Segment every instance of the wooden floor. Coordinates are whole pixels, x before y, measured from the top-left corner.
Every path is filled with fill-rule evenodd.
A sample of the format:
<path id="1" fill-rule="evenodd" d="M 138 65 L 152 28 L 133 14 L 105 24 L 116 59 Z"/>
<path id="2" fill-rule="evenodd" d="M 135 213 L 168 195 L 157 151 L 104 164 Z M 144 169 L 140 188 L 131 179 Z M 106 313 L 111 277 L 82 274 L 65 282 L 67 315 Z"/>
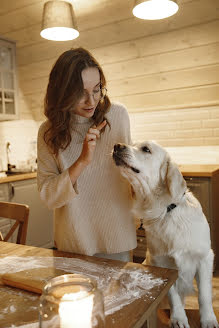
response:
<path id="1" fill-rule="evenodd" d="M 187 297 L 186 300 L 186 306 L 185 304 L 186 311 L 190 326 L 190 328 L 198 328 L 200 327 L 200 323 L 198 307 L 198 300 L 197 293 L 195 294 L 197 295 Z M 214 274 L 212 282 L 213 292 L 213 307 L 215 311 L 215 314 L 219 323 L 219 270 Z M 169 326 L 169 310 L 158 309 L 158 328 L 165 328 Z M 197 292 L 197 288 L 195 283 L 195 288 L 196 292 Z"/>

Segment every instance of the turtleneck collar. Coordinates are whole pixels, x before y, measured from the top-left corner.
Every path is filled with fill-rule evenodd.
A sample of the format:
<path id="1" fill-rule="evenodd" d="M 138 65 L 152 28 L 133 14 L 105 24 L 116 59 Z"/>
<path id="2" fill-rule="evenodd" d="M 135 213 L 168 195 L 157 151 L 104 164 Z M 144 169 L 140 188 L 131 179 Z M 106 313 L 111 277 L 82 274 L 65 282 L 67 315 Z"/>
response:
<path id="1" fill-rule="evenodd" d="M 88 118 L 78 115 L 74 113 L 72 113 L 71 116 L 72 116 L 72 120 L 73 124 L 83 124 L 92 123 L 93 121 L 93 119 L 92 118 Z"/>

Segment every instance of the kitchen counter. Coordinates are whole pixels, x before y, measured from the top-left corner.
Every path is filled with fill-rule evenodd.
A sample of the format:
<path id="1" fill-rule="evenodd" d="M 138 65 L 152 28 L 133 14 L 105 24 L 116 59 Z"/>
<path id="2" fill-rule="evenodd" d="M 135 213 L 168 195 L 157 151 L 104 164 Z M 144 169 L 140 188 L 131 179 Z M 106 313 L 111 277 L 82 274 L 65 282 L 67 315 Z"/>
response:
<path id="1" fill-rule="evenodd" d="M 187 176 L 207 177 L 211 177 L 215 175 L 219 174 L 219 165 L 213 164 L 208 164 L 210 165 L 205 164 L 197 165 L 198 164 L 182 165 L 178 164 L 179 168 L 185 178 Z M 36 172 L 29 172 L 31 173 L 27 173 L 12 175 L 5 177 L 0 177 L 0 184 L 10 182 L 24 180 L 29 179 L 36 178 L 37 174 Z"/>
<path id="2" fill-rule="evenodd" d="M 37 174 L 36 172 L 30 172 L 28 173 L 16 174 L 7 176 L 5 177 L 0 177 L 0 184 L 2 183 L 6 183 L 11 182 L 23 180 L 36 178 Z"/>
<path id="3" fill-rule="evenodd" d="M 187 164 L 185 165 L 178 165 L 180 170 L 181 171 L 183 176 L 191 176 L 196 177 L 194 176 L 201 177 L 212 177 L 215 175 L 219 174 L 219 165 L 215 164 L 211 164 L 207 165 L 208 164 L 203 164 L 199 165 L 195 164 L 187 165 Z"/>

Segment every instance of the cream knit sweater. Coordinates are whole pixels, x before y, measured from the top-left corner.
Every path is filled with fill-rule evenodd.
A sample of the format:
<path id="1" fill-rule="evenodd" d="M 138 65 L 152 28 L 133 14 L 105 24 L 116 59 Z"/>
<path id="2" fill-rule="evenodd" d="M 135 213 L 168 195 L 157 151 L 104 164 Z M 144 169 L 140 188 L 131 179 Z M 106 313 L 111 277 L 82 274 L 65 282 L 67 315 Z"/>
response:
<path id="1" fill-rule="evenodd" d="M 125 107 L 119 104 L 113 104 L 106 116 L 111 125 L 111 129 L 107 124 L 105 131 L 97 141 L 94 157 L 92 163 L 86 167 L 73 187 L 69 176 L 68 169 L 78 158 L 81 152 L 84 138 L 90 126 L 94 125 L 92 120 L 74 114 L 75 122 L 72 127 L 72 141 L 70 145 L 56 157 L 49 151 L 43 139 L 43 136 L 48 123 L 44 122 L 39 129 L 38 138 L 38 175 L 37 173 L 38 187 L 41 198 L 50 209 L 54 209 L 54 235 L 55 243 L 59 250 L 72 252 L 89 255 L 97 253 L 118 253 L 136 248 L 136 233 L 134 221 L 130 211 L 131 207 L 131 200 L 130 187 L 128 183 L 120 174 L 118 168 L 114 165 L 111 154 L 114 144 L 121 142 L 130 143 L 130 126 L 129 117 Z"/>

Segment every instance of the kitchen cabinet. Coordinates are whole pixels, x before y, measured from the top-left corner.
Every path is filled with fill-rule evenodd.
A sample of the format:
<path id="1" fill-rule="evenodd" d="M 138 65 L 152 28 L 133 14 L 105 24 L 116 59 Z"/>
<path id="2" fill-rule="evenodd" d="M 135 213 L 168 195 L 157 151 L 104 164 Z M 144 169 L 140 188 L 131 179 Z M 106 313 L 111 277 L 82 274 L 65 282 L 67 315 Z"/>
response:
<path id="1" fill-rule="evenodd" d="M 7 183 L 0 183 L 0 195 L 2 195 L 1 200 L 27 204 L 30 208 L 28 228 L 26 244 L 28 245 L 48 248 L 53 247 L 53 215 L 52 211 L 48 210 L 41 200 L 37 189 L 37 185 L 36 178 L 26 179 L 18 181 L 11 181 Z M 0 231 L 3 229 L 2 220 L 0 222 Z M 16 234 L 11 238 L 14 243 L 16 239 Z M 9 178 L 12 179 L 12 177 Z"/>
<path id="2" fill-rule="evenodd" d="M 4 40 L 0 38 L 0 120 L 7 120 L 18 119 L 17 91 L 18 89 L 17 83 L 16 68 L 15 57 L 16 59 L 16 46 L 15 42 Z"/>
<path id="3" fill-rule="evenodd" d="M 0 201 L 9 201 L 9 188 L 8 183 L 4 183 L 0 184 Z"/>
<path id="4" fill-rule="evenodd" d="M 219 268 L 219 204 L 218 200 L 219 190 L 219 174 L 211 177 L 202 177 L 186 176 L 185 178 L 188 187 L 190 191 L 194 194 L 201 204 L 202 208 L 210 227 L 211 238 L 212 246 L 215 256 L 214 262 L 215 268 Z"/>
<path id="5" fill-rule="evenodd" d="M 137 242 L 137 246 L 133 251 L 133 262 L 140 263 L 142 263 L 144 260 L 146 256 L 147 242 L 145 229 L 143 227 L 143 222 L 136 218 L 136 228 L 137 226 L 136 232 Z"/>
<path id="6" fill-rule="evenodd" d="M 0 223 L 0 231 L 3 236 L 4 237 L 10 229 L 12 225 L 13 222 L 9 219 L 1 218 Z M 0 184 L 0 201 L 9 201 L 9 187 L 7 183 L 3 183 L 5 184 Z M 9 241 L 12 242 L 12 238 L 13 237 L 9 238 Z"/>

